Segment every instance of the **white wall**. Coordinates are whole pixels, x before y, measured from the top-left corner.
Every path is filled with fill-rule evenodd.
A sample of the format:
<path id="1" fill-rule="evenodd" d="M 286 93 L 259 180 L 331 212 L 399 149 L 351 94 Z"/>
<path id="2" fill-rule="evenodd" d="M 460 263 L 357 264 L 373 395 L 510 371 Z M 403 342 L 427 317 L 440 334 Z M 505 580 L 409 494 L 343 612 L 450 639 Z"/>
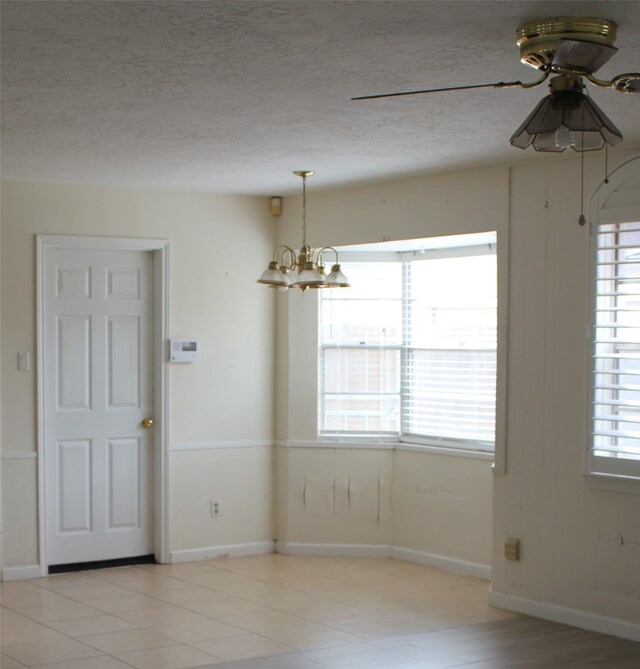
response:
<path id="1" fill-rule="evenodd" d="M 2 462 L 0 457 L 0 571 L 3 567 L 3 524 L 2 511 L 3 507 L 2 488 Z M 2 451 L 2 424 L 1 420 L 2 406 L 0 401 L 0 455 Z M 1 294 L 1 286 L 2 282 L 1 277 L 1 270 L 2 264 L 1 259 L 2 255 L 1 250 L 2 246 L 0 234 L 0 296 Z M 0 380 L 2 377 L 1 369 L 2 367 L 2 361 L 0 355 Z M 1 309 L 0 311 L 0 333 L 1 331 Z M 1 389 L 0 391 L 0 399 L 1 401 Z"/>
<path id="2" fill-rule="evenodd" d="M 374 450 L 342 451 L 317 447 L 317 295 L 312 290 L 305 294 L 292 291 L 277 296 L 278 323 L 277 338 L 277 436 L 283 452 L 278 455 L 278 540 L 290 544 L 318 543 L 337 545 L 357 543 L 371 545 L 383 544 L 413 551 L 412 557 L 428 560 L 443 557 L 477 572 L 487 573 L 491 561 L 492 485 L 490 460 L 447 457 L 427 452 L 399 452 Z M 313 246 L 351 244 L 490 231 L 497 229 L 500 297 L 503 308 L 506 304 L 506 271 L 508 256 L 508 167 L 502 166 L 325 191 L 315 191 L 311 180 L 308 186 L 308 239 Z M 368 509 L 380 479 L 383 499 L 390 498 L 389 512 L 385 507 L 380 518 L 351 510 L 346 516 L 337 505 L 332 512 L 327 499 L 322 523 L 304 503 L 300 491 L 305 480 L 340 497 L 350 480 L 360 482 L 350 488 L 353 509 Z M 301 208 L 299 196 L 285 199 L 284 216 L 278 224 L 279 242 L 299 247 L 301 231 Z"/>
<path id="3" fill-rule="evenodd" d="M 199 337 L 203 349 L 200 363 L 188 365 L 169 365 L 169 449 L 181 448 L 170 453 L 170 550 L 207 546 L 202 542 L 233 544 L 273 539 L 271 505 L 273 472 L 269 447 L 273 439 L 272 381 L 274 374 L 273 335 L 273 296 L 254 281 L 272 252 L 274 229 L 266 198 L 144 191 L 52 184 L 4 183 L 2 195 L 2 411 L 2 484 L 4 520 L 4 565 L 11 568 L 38 563 L 37 527 L 36 372 L 17 372 L 16 352 L 36 352 L 35 233 L 164 238 L 170 240 L 170 296 L 169 335 Z M 219 499 L 225 516 L 212 520 L 209 511 L 209 499 Z M 258 500 L 252 504 L 246 504 L 247 490 L 254 490 Z M 189 451 L 190 444 L 205 450 Z"/>
<path id="4" fill-rule="evenodd" d="M 393 474 L 393 545 L 431 556 L 436 564 L 438 557 L 451 568 L 467 566 L 472 573 L 489 575 L 492 556 L 492 480 L 490 460 L 451 454 L 426 454 L 399 450 L 394 453 Z"/>
<path id="5" fill-rule="evenodd" d="M 195 449 L 170 453 L 170 470 L 171 509 L 170 514 L 172 561 L 203 559 L 231 551 L 245 550 L 249 544 L 248 552 L 260 552 L 263 547 L 256 544 L 269 543 L 264 549 L 271 553 L 273 538 L 273 516 L 272 491 L 273 450 L 270 443 L 264 446 L 225 447 L 217 449 Z M 211 501 L 219 502 L 221 514 L 217 519 L 211 519 L 210 506 Z"/>
<path id="6" fill-rule="evenodd" d="M 557 606 L 640 624 L 640 485 L 633 494 L 591 489 L 584 474 L 588 415 L 587 396 L 589 301 L 589 228 L 576 225 L 580 194 L 580 163 L 576 160 L 514 167 L 511 171 L 511 246 L 510 250 L 507 451 L 507 476 L 495 478 L 493 589 L 496 601 L 541 615 L 563 616 Z M 596 155 L 585 160 L 586 193 L 592 192 L 604 176 L 604 156 Z M 522 539 L 522 560 L 516 564 L 502 559 L 502 544 L 508 535 Z M 615 154 L 614 165 L 634 157 L 632 151 Z M 574 616 L 565 620 L 596 626 L 597 619 L 578 619 Z"/>

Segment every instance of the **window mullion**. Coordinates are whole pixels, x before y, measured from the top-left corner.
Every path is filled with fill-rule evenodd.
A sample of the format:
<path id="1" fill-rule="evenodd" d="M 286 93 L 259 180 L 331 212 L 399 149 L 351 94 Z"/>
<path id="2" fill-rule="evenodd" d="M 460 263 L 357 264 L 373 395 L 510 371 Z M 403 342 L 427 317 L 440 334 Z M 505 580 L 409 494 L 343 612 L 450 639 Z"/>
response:
<path id="1" fill-rule="evenodd" d="M 402 264 L 402 337 L 401 360 L 400 398 L 401 416 L 401 424 L 400 429 L 401 437 L 410 431 L 411 392 L 410 357 L 411 329 L 412 316 L 411 291 L 411 263 L 405 260 Z"/>

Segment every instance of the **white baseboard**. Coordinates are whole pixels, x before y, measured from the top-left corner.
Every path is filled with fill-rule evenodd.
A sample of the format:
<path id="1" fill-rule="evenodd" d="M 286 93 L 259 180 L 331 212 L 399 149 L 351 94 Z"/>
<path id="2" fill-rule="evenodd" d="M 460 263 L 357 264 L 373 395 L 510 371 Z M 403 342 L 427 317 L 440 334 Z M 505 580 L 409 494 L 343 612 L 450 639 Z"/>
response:
<path id="1" fill-rule="evenodd" d="M 490 580 L 491 576 L 491 566 L 485 565 L 416 550 L 388 545 L 354 544 L 321 544 L 286 542 L 277 541 L 274 552 L 282 554 L 305 556 L 326 556 L 337 557 L 341 556 L 354 557 L 394 558 L 432 566 L 451 572 L 467 575 L 471 575 Z"/>
<path id="2" fill-rule="evenodd" d="M 548 603 L 492 591 L 490 591 L 490 603 L 494 606 L 548 620 L 635 641 L 640 641 L 640 625 L 612 618 Z"/>
<path id="3" fill-rule="evenodd" d="M 306 556 L 326 556 L 337 557 L 341 556 L 354 557 L 364 557 L 387 558 L 392 556 L 392 548 L 388 545 L 350 544 L 320 544 L 285 542 L 277 541 L 275 548 L 275 552 L 280 554 Z"/>
<path id="4" fill-rule="evenodd" d="M 2 581 L 10 581 L 27 579 L 38 578 L 41 576 L 40 570 L 40 566 L 36 564 L 37 565 L 32 565 L 9 567 L 4 567 L 2 570 Z"/>
<path id="5" fill-rule="evenodd" d="M 274 541 L 265 541 L 243 544 L 214 546 L 202 548 L 171 551 L 170 558 L 170 563 L 178 563 L 212 559 L 222 557 L 235 557 L 273 553 L 274 551 Z"/>
<path id="6" fill-rule="evenodd" d="M 467 561 L 413 549 L 398 547 L 393 547 L 391 554 L 394 558 L 431 566 L 455 573 L 474 576 L 488 580 L 491 580 L 491 566 Z"/>

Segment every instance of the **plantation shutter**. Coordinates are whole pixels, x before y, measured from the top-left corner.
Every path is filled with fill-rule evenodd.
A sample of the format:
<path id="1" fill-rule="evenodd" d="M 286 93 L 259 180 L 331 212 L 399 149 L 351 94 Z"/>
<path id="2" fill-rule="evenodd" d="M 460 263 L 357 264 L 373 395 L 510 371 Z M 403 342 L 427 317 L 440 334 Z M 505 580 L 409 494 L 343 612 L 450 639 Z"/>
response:
<path id="1" fill-rule="evenodd" d="M 594 355 L 593 363 L 592 444 L 593 455 L 598 459 L 640 460 L 640 222 L 604 224 L 597 226 L 595 234 L 595 308 L 593 333 Z M 599 470 L 616 473 L 615 462 L 600 462 Z"/>

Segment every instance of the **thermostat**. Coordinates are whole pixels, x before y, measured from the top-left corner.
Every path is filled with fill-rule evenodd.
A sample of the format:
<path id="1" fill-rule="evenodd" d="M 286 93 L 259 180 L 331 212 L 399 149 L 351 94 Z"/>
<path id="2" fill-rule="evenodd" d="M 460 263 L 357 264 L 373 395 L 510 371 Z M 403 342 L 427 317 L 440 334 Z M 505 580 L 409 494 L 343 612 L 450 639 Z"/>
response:
<path id="1" fill-rule="evenodd" d="M 200 345 L 198 340 L 192 339 L 171 339 L 169 343 L 169 360 L 172 362 L 190 363 L 199 360 L 200 354 Z"/>

